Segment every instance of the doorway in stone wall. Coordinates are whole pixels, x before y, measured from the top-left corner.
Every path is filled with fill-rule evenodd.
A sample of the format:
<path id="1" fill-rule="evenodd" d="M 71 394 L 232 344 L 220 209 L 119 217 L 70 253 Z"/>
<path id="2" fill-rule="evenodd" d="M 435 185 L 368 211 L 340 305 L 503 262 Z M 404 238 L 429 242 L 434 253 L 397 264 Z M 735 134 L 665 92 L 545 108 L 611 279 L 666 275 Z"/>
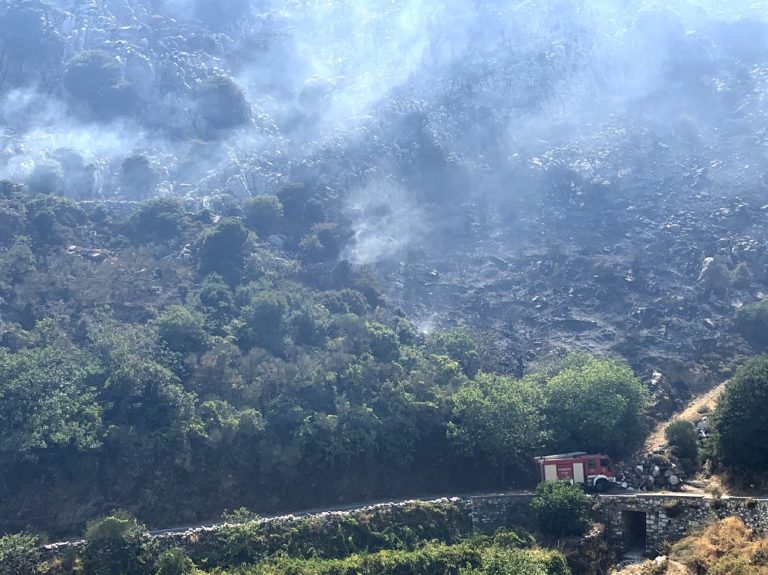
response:
<path id="1" fill-rule="evenodd" d="M 646 513 L 639 511 L 628 511 L 622 511 L 623 527 L 624 546 L 627 551 L 636 551 L 645 552 L 647 542 L 646 523 Z"/>

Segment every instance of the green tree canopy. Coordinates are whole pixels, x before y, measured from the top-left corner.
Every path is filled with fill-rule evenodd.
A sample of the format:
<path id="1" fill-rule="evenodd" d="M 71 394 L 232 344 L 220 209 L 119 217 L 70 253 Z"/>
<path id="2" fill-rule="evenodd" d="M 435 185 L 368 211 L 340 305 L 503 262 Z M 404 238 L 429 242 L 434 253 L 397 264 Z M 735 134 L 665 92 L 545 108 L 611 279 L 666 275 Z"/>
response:
<path id="1" fill-rule="evenodd" d="M 546 402 L 544 410 L 552 436 L 553 448 L 566 451 L 575 450 L 600 451 L 616 454 L 626 453 L 645 437 L 647 429 L 645 410 L 647 403 L 647 392 L 629 366 L 621 360 L 589 358 L 561 371 L 547 380 L 545 387 Z"/>
<path id="2" fill-rule="evenodd" d="M 245 262 L 248 237 L 248 231 L 238 219 L 230 218 L 223 218 L 212 227 L 204 231 L 200 240 L 199 257 L 199 268 L 201 273 L 205 275 L 213 273 L 218 273 L 231 284 L 237 283 L 242 275 Z"/>
<path id="3" fill-rule="evenodd" d="M 246 200 L 243 206 L 245 222 L 247 226 L 255 231 L 260 237 L 265 238 L 280 231 L 283 217 L 283 206 L 278 197 L 271 195 L 261 195 Z"/>
<path id="4" fill-rule="evenodd" d="M 449 426 L 449 434 L 467 454 L 483 456 L 503 472 L 506 468 L 523 466 L 535 449 L 541 445 L 543 439 L 542 418 L 539 409 L 541 402 L 540 390 L 533 382 L 482 373 L 462 386 L 453 397 L 454 405 Z"/>
<path id="5" fill-rule="evenodd" d="M 130 114 L 138 107 L 138 98 L 132 87 L 125 81 L 123 66 L 116 58 L 105 52 L 99 51 L 87 51 L 76 55 L 69 63 L 64 79 L 64 85 L 69 95 L 74 103 L 83 105 L 94 118 L 100 120 L 108 120 Z"/>
<path id="6" fill-rule="evenodd" d="M 206 343 L 205 320 L 203 316 L 182 306 L 176 305 L 168 307 L 156 320 L 159 337 L 168 347 L 172 352 L 199 352 Z"/>
<path id="7" fill-rule="evenodd" d="M 727 465 L 736 466 L 755 471 L 768 470 L 768 452 L 760 439 L 768 435 L 768 355 L 761 355 L 751 359 L 737 371 L 733 378 L 729 381 L 715 411 L 716 447 L 721 461 Z"/>
<path id="8" fill-rule="evenodd" d="M 0 454 L 13 458 L 34 456 L 37 451 L 58 448 L 72 448 L 87 450 L 99 447 L 100 441 L 102 412 L 96 400 L 96 392 L 93 385 L 98 369 L 94 361 L 84 353 L 52 346 L 34 349 L 24 349 L 14 354 L 0 348 L 0 419 L 3 423 L 3 432 L 0 436 Z"/>
<path id="9" fill-rule="evenodd" d="M 428 342 L 430 349 L 435 353 L 447 355 L 459 362 L 465 374 L 471 378 L 475 376 L 479 370 L 481 361 L 475 336 L 468 328 L 457 328 L 448 331 L 436 332 L 430 335 Z"/>

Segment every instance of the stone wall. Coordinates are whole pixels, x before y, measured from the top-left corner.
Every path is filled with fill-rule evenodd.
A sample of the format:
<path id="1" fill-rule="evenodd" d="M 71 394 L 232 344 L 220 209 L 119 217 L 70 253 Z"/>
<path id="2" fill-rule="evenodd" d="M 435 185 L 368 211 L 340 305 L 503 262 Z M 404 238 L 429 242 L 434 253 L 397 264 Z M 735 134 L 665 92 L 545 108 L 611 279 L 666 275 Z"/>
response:
<path id="1" fill-rule="evenodd" d="M 619 550 L 627 547 L 627 512 L 643 513 L 645 530 L 644 543 L 646 552 L 656 552 L 663 542 L 679 540 L 697 527 L 730 516 L 740 517 L 751 529 L 768 534 L 768 499 L 725 497 L 717 499 L 702 495 L 638 493 L 631 495 L 602 495 L 595 498 L 600 521 L 605 524 L 607 537 L 613 548 Z M 532 528 L 530 501 L 534 495 L 527 493 L 501 493 L 485 495 L 440 499 L 421 503 L 452 503 L 457 510 L 451 520 L 461 531 L 470 530 L 479 533 L 492 533 L 500 527 L 513 527 Z M 344 517 L 375 513 L 417 504 L 416 501 L 375 505 L 340 511 L 331 511 L 309 515 L 289 515 L 262 519 L 270 529 L 290 529 L 308 518 L 315 518 L 330 524 Z M 157 532 L 149 535 L 161 550 L 173 547 L 189 548 L 192 541 L 197 545 L 208 542 L 215 545 L 219 531 L 228 525 L 220 524 Z M 82 540 L 46 546 L 43 551 L 46 558 L 60 557 L 78 550 L 83 544 Z"/>
<path id="2" fill-rule="evenodd" d="M 502 493 L 481 496 L 473 496 L 468 498 L 471 510 L 472 523 L 474 531 L 480 533 L 492 533 L 500 527 L 519 527 L 532 529 L 532 518 L 529 505 L 534 495 L 528 494 Z"/>
<path id="3" fill-rule="evenodd" d="M 734 497 L 724 497 L 716 499 L 707 496 L 682 494 L 676 495 L 638 494 L 630 496 L 622 495 L 603 495 L 598 497 L 599 509 L 603 521 L 606 525 L 608 538 L 616 547 L 624 548 L 628 547 L 627 534 L 628 525 L 626 512 L 634 512 L 645 513 L 645 550 L 650 553 L 657 552 L 664 541 L 674 542 L 689 534 L 698 527 L 729 516 L 740 517 L 747 526 L 760 533 L 768 533 L 768 499 L 758 499 Z"/>
<path id="4" fill-rule="evenodd" d="M 458 531 L 463 532 L 469 529 L 477 533 L 492 533 L 500 527 L 531 527 L 530 503 L 533 494 L 506 493 L 438 499 L 430 501 L 410 501 L 380 504 L 345 510 L 329 511 L 314 514 L 286 515 L 261 519 L 268 530 L 290 530 L 308 519 L 317 519 L 323 524 L 332 524 L 345 517 L 356 517 L 389 511 L 422 503 L 452 503 L 458 511 L 451 520 Z M 219 531 L 231 525 L 223 523 L 190 527 L 185 529 L 153 531 L 148 536 L 160 550 L 178 547 L 189 550 L 194 546 L 217 545 Z M 84 545 L 85 541 L 70 541 L 47 545 L 42 550 L 43 561 L 58 558 L 79 551 Z"/>

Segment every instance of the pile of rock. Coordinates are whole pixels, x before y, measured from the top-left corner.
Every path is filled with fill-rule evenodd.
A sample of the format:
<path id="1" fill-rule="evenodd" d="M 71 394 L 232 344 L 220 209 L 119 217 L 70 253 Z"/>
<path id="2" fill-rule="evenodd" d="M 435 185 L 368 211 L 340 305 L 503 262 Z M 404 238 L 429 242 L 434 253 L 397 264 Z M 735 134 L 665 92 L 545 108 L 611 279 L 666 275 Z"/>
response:
<path id="1" fill-rule="evenodd" d="M 683 484 L 685 473 L 679 465 L 661 449 L 643 457 L 633 464 L 627 464 L 619 467 L 618 482 L 626 489 L 632 491 L 680 490 Z"/>

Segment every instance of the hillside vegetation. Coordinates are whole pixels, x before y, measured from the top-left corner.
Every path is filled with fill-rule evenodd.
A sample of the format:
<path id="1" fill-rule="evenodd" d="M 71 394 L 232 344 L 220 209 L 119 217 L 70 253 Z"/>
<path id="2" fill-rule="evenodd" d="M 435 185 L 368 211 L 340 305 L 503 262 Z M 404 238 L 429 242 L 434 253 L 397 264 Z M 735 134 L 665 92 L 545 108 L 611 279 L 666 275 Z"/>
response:
<path id="1" fill-rule="evenodd" d="M 424 334 L 387 304 L 365 270 L 345 264 L 318 264 L 301 246 L 277 248 L 263 241 L 248 218 L 187 212 L 178 201 L 167 199 L 132 205 L 78 203 L 4 184 L 0 209 L 14 226 L 3 236 L 0 339 L 0 419 L 9 423 L 0 439 L 3 530 L 42 529 L 55 534 L 79 528 L 90 518 L 122 506 L 154 525 L 169 525 L 215 517 L 226 508 L 246 506 L 262 511 L 401 493 L 444 492 L 503 485 L 505 481 L 534 481 L 530 457 L 539 450 L 584 448 L 624 453 L 644 438 L 646 392 L 625 362 L 574 355 L 559 359 L 523 379 L 484 372 L 487 350 L 481 337 L 466 329 Z M 286 208 L 293 186 L 271 203 L 300 238 L 314 228 Z"/>

